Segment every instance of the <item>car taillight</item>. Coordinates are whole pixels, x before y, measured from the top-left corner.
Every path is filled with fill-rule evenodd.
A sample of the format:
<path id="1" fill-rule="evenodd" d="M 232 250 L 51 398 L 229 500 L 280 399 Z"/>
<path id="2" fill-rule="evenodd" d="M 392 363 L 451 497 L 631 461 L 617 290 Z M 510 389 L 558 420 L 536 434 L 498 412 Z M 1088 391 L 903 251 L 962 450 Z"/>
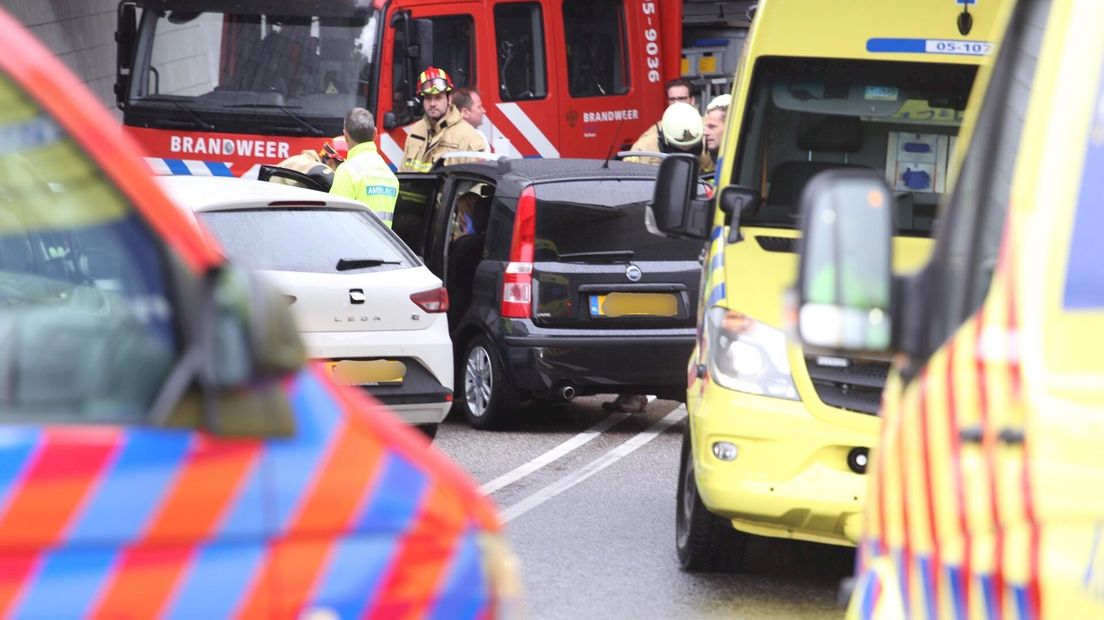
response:
<path id="1" fill-rule="evenodd" d="M 447 312 L 449 308 L 449 300 L 447 290 L 443 287 L 413 294 L 410 297 L 411 301 L 427 313 L 440 313 Z"/>
<path id="2" fill-rule="evenodd" d="M 518 200 L 509 262 L 506 267 L 503 278 L 500 315 L 509 318 L 531 318 L 532 294 L 532 278 L 535 236 L 535 219 L 536 201 L 534 188 L 530 186 L 523 190 Z"/>

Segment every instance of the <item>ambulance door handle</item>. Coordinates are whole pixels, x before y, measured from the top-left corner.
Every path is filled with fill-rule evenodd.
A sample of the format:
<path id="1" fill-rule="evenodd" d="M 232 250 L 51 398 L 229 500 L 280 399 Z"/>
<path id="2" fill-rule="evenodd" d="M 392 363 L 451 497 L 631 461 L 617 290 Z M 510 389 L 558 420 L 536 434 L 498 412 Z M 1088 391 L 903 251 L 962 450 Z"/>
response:
<path id="1" fill-rule="evenodd" d="M 1012 427 L 1006 427 L 999 430 L 996 437 L 999 442 L 1008 445 L 1022 445 L 1024 442 L 1024 432 L 1022 428 Z M 963 443 L 980 444 L 983 442 L 984 433 L 981 425 L 960 428 L 959 433 L 959 438 Z"/>
<path id="2" fill-rule="evenodd" d="M 1025 436 L 1023 428 L 1011 427 L 1005 427 L 999 431 L 997 437 L 999 442 L 1009 445 L 1023 445 L 1025 438 Z"/>
<path id="3" fill-rule="evenodd" d="M 964 427 L 959 429 L 959 438 L 961 442 L 972 444 L 981 444 L 983 439 L 983 431 L 980 425 Z"/>

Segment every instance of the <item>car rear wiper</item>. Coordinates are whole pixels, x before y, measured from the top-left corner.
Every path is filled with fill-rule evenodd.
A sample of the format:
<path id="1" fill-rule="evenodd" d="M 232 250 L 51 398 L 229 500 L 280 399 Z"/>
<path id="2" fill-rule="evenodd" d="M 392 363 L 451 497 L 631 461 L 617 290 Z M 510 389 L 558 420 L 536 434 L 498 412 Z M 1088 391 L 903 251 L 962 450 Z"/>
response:
<path id="1" fill-rule="evenodd" d="M 166 102 L 174 105 L 188 114 L 194 122 L 188 123 L 203 131 L 210 131 L 215 129 L 215 126 L 209 123 L 200 116 L 193 108 L 182 101 L 177 99 L 159 95 L 151 95 L 143 98 L 142 101 Z M 158 123 L 159 125 L 177 122 L 172 119 L 166 119 Z"/>
<path id="2" fill-rule="evenodd" d="M 342 258 L 337 262 L 336 269 L 340 271 L 368 268 L 388 264 L 400 264 L 399 261 L 395 261 L 380 259 L 348 259 Z"/>
<path id="3" fill-rule="evenodd" d="M 634 250 L 611 250 L 609 251 L 577 252 L 571 253 L 563 253 L 558 255 L 559 260 L 587 262 L 611 262 L 630 261 L 634 254 Z"/>
<path id="4" fill-rule="evenodd" d="M 273 108 L 278 109 L 297 122 L 313 136 L 319 137 L 324 135 L 324 132 L 310 123 L 298 114 L 292 111 L 291 107 L 279 104 L 257 103 L 248 103 L 246 104 L 237 104 L 225 106 L 229 108 Z"/>

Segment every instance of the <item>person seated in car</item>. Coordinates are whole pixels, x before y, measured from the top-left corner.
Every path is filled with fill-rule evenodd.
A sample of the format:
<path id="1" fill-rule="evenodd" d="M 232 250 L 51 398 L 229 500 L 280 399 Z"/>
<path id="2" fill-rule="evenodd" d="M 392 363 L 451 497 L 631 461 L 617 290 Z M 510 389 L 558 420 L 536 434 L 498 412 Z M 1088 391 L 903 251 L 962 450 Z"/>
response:
<path id="1" fill-rule="evenodd" d="M 450 300 L 448 315 L 450 329 L 454 328 L 466 311 L 471 302 L 475 272 L 482 257 L 490 206 L 490 199 L 474 192 L 468 192 L 457 198 L 457 212 L 454 236 L 450 243 L 447 278 L 448 291 Z"/>

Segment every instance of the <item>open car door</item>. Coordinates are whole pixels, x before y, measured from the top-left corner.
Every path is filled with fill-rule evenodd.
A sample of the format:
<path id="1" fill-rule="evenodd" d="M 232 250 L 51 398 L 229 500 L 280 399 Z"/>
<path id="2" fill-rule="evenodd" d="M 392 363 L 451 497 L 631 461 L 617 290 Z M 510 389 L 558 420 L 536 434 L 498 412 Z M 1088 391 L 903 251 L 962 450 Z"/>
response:
<path id="1" fill-rule="evenodd" d="M 392 229 L 419 257 L 426 258 L 433 222 L 441 206 L 441 191 L 444 175 L 438 172 L 429 173 L 398 173 L 400 188 L 395 207 Z"/>

